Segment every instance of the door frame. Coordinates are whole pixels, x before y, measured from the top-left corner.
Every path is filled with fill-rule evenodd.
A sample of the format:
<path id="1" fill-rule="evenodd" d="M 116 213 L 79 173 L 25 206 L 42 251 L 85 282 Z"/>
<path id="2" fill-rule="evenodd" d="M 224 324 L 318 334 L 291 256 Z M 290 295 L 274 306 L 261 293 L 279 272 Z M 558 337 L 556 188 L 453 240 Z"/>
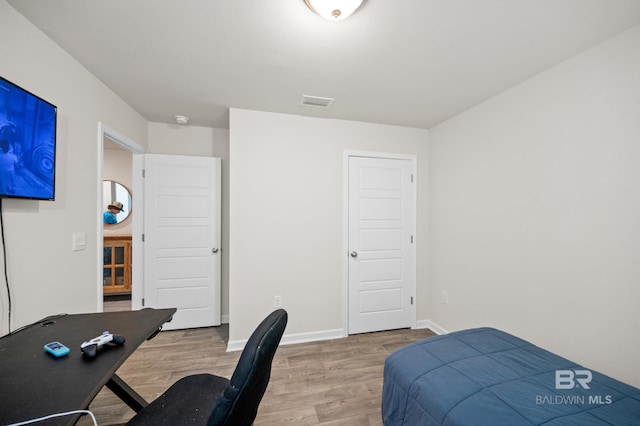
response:
<path id="1" fill-rule="evenodd" d="M 346 150 L 343 154 L 343 219 L 342 262 L 342 319 L 343 337 L 348 336 L 349 332 L 349 240 L 349 157 L 363 157 L 377 159 L 384 159 L 407 160 L 411 161 L 413 169 L 414 184 L 413 186 L 414 208 L 413 221 L 412 226 L 414 230 L 414 243 L 412 246 L 414 262 L 413 268 L 412 293 L 416 295 L 417 267 L 417 246 L 418 242 L 417 233 L 417 186 L 418 182 L 417 169 L 417 155 L 380 152 Z M 417 296 L 414 297 L 414 302 L 411 306 L 411 328 L 416 328 Z"/>
<path id="2" fill-rule="evenodd" d="M 98 178 L 97 187 L 97 218 L 96 254 L 97 312 L 103 312 L 104 308 L 103 299 L 103 241 L 104 236 L 102 214 L 104 208 L 103 203 L 104 157 L 104 138 L 107 137 L 113 142 L 132 153 L 132 211 L 136 210 L 136 214 L 132 216 L 132 264 L 137 266 L 132 267 L 132 309 L 139 309 L 142 292 L 141 284 L 143 275 L 142 260 L 142 246 L 133 236 L 142 234 L 144 220 L 143 211 L 144 188 L 142 184 L 143 155 L 145 150 L 142 145 L 108 126 L 102 122 L 98 122 L 97 143 L 98 150 L 97 161 Z"/>

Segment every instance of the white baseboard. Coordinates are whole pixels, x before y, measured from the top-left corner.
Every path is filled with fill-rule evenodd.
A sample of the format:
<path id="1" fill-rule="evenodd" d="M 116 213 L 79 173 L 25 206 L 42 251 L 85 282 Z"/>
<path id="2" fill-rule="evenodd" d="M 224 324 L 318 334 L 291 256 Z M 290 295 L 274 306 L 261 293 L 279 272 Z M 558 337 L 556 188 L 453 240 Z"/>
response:
<path id="1" fill-rule="evenodd" d="M 432 321 L 430 320 L 420 320 L 416 322 L 416 327 L 414 328 L 419 329 L 426 328 L 430 329 L 434 332 L 439 335 L 448 334 L 448 331 L 443 328 Z"/>
<path id="2" fill-rule="evenodd" d="M 303 343 L 307 343 L 317 341 L 340 339 L 347 336 L 345 330 L 341 329 L 335 329 L 333 330 L 329 330 L 314 332 L 304 333 L 284 334 L 281 340 L 280 344 L 285 345 Z M 232 352 L 242 350 L 247 343 L 248 339 L 229 341 L 227 347 L 227 352 Z"/>
<path id="3" fill-rule="evenodd" d="M 343 329 L 334 329 L 332 330 L 328 330 L 304 333 L 284 334 L 281 340 L 281 345 L 285 345 L 339 339 L 347 337 L 347 332 Z M 416 322 L 415 329 L 429 328 L 438 335 L 447 334 L 449 332 L 430 320 L 421 320 Z M 242 339 L 240 340 L 229 341 L 227 347 L 227 352 L 241 351 L 246 344 L 248 339 Z M 221 321 L 225 322 L 224 315 Z M 225 321 L 228 322 L 228 317 Z"/>

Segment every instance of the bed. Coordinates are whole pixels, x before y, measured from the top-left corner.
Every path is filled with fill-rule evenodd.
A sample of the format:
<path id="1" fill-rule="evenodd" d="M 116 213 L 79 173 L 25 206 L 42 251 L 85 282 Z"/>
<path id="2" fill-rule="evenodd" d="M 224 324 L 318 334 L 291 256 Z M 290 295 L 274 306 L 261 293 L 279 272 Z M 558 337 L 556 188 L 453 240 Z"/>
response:
<path id="1" fill-rule="evenodd" d="M 604 425 L 640 425 L 640 390 L 563 358 L 507 333 L 491 328 L 477 328 L 429 338 L 404 347 L 389 355 L 385 361 L 382 403 L 382 418 L 385 426 L 474 425 Z"/>

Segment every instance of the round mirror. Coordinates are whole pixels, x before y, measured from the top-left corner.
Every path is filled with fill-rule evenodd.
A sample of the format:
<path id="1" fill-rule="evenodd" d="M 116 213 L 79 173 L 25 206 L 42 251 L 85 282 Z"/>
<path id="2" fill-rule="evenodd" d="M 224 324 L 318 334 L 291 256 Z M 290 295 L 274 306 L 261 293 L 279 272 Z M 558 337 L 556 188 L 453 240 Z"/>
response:
<path id="1" fill-rule="evenodd" d="M 105 208 L 103 215 L 103 220 L 104 224 L 114 224 L 123 222 L 131 214 L 131 193 L 125 186 L 117 182 L 109 180 L 105 180 L 103 183 L 103 197 Z"/>

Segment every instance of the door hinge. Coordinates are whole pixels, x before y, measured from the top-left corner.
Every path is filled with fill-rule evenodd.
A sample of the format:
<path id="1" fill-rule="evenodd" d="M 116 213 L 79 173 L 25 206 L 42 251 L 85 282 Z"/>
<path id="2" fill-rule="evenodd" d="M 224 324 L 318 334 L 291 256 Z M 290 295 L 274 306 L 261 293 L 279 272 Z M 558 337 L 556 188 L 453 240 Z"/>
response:
<path id="1" fill-rule="evenodd" d="M 415 175 L 411 174 L 411 183 L 415 182 L 414 181 L 414 176 Z"/>
<path id="2" fill-rule="evenodd" d="M 142 169 L 142 177 L 145 178 L 145 169 Z"/>
<path id="3" fill-rule="evenodd" d="M 145 300 L 146 299 L 142 298 L 142 305 L 144 308 L 145 304 Z"/>
<path id="4" fill-rule="evenodd" d="M 145 234 L 143 234 L 145 233 L 141 234 L 141 239 L 143 243 L 145 240 Z"/>
<path id="5" fill-rule="evenodd" d="M 411 305 L 415 304 L 414 303 L 414 298 L 415 297 L 411 296 Z"/>
<path id="6" fill-rule="evenodd" d="M 411 244 L 415 243 L 414 242 L 414 238 L 412 234 L 410 240 Z"/>

